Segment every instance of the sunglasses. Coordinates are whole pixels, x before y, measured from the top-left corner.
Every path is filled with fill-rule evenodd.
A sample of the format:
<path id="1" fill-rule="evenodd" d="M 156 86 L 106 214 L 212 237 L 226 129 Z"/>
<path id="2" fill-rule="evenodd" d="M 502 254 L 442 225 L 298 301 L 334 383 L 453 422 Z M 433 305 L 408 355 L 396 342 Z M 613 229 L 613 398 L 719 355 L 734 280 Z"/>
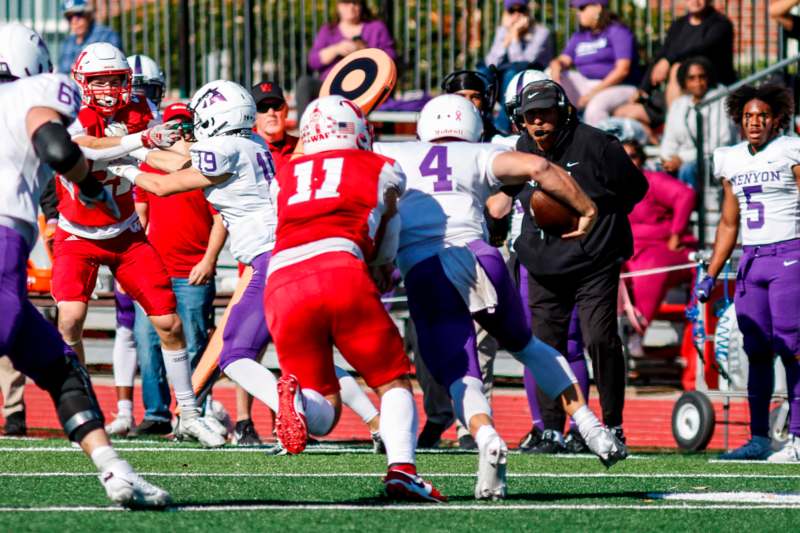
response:
<path id="1" fill-rule="evenodd" d="M 69 21 L 76 17 L 83 18 L 88 18 L 88 13 L 79 12 L 75 13 L 65 14 L 65 18 Z"/>
<path id="2" fill-rule="evenodd" d="M 257 106 L 257 113 L 265 113 L 271 110 L 277 111 L 281 110 L 284 106 L 286 102 L 278 101 L 268 101 L 264 102 L 260 102 Z"/>
<path id="3" fill-rule="evenodd" d="M 519 5 L 521 6 L 513 6 L 506 10 L 510 14 L 516 14 L 514 13 L 526 14 L 528 11 L 527 7 L 523 6 Z"/>

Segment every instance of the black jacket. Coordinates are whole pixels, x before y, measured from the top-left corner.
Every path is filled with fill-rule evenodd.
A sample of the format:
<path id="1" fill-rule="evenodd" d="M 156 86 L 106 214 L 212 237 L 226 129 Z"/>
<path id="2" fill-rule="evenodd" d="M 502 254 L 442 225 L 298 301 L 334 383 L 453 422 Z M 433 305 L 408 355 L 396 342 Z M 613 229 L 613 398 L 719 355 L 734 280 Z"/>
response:
<path id="1" fill-rule="evenodd" d="M 717 80 L 723 84 L 728 85 L 736 81 L 736 75 L 733 63 L 734 32 L 732 23 L 725 15 L 711 8 L 711 12 L 704 17 L 700 25 L 694 27 L 690 24 L 688 14 L 675 20 L 670 26 L 659 54 L 655 58 L 653 63 L 665 57 L 672 64 L 696 56 L 702 56 L 709 60 L 714 67 Z"/>
<path id="2" fill-rule="evenodd" d="M 514 247 L 523 265 L 534 275 L 547 275 L 572 273 L 602 266 L 632 256 L 633 238 L 627 215 L 644 196 L 648 188 L 648 182 L 642 173 L 635 167 L 617 139 L 611 135 L 582 123 L 574 123 L 561 137 L 549 153 L 543 154 L 527 132 L 520 137 L 516 150 L 543 156 L 566 169 L 590 198 L 597 204 L 598 214 L 596 225 L 583 240 L 566 240 L 546 234 L 537 228 L 529 209 L 525 210 L 521 233 L 515 242 Z M 529 205 L 533 189 L 526 185 L 507 192 L 512 195 L 518 193 L 523 206 Z"/>

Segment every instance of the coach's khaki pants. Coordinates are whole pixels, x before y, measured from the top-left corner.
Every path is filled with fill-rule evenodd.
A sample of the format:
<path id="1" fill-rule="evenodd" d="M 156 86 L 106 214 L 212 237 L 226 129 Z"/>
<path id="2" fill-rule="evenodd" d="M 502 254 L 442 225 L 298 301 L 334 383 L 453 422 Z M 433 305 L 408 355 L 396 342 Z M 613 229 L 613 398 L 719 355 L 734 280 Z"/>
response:
<path id="1" fill-rule="evenodd" d="M 2 413 L 4 418 L 8 418 L 9 415 L 19 412 L 24 412 L 25 408 L 23 399 L 24 387 L 26 378 L 23 374 L 14 369 L 10 359 L 6 356 L 0 356 L 0 391 L 3 397 L 3 402 Z"/>

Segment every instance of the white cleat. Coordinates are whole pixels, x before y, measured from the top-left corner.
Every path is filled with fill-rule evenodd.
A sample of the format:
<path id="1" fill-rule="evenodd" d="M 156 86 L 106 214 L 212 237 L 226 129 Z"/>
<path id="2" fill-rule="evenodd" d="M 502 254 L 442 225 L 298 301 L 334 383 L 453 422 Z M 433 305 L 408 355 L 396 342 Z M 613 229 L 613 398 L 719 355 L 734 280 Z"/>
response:
<path id="1" fill-rule="evenodd" d="M 110 500 L 125 507 L 136 508 L 165 507 L 171 503 L 170 494 L 158 487 L 147 482 L 132 471 L 127 463 L 122 462 L 119 467 L 113 467 L 99 476 L 101 482 Z"/>
<path id="2" fill-rule="evenodd" d="M 617 438 L 613 431 L 606 427 L 600 426 L 591 429 L 584 438 L 587 446 L 600 460 L 606 468 L 609 468 L 619 461 L 625 459 L 628 455 L 628 451 L 626 445 Z"/>
<path id="3" fill-rule="evenodd" d="M 222 403 L 216 400 L 210 401 L 211 413 L 227 430 L 227 434 L 233 434 L 235 427 L 235 425 L 229 414 Z M 208 408 L 206 412 L 208 416 Z"/>
<path id="4" fill-rule="evenodd" d="M 225 439 L 228 435 L 228 431 L 226 427 L 214 416 L 211 413 L 202 418 L 206 425 L 213 431 Z"/>
<path id="5" fill-rule="evenodd" d="M 192 438 L 197 440 L 203 447 L 210 448 L 216 448 L 221 447 L 226 443 L 225 439 L 207 425 L 204 419 L 198 416 L 187 418 L 181 416 L 176 429 L 175 434 L 178 439 Z"/>
<path id="6" fill-rule="evenodd" d="M 506 443 L 498 436 L 494 436 L 485 447 L 479 450 L 479 458 L 478 477 L 475 489 L 475 498 L 479 500 L 495 500 L 504 499 L 507 491 L 506 478 L 506 470 L 508 449 Z"/>
<path id="7" fill-rule="evenodd" d="M 122 416 L 117 416 L 113 421 L 105 426 L 106 433 L 110 436 L 116 436 L 125 437 L 135 429 L 135 425 L 132 417 Z"/>
<path id="8" fill-rule="evenodd" d="M 800 437 L 793 435 L 789 435 L 789 440 L 787 441 L 782 449 L 770 455 L 767 459 L 768 462 L 775 463 L 800 463 Z"/>

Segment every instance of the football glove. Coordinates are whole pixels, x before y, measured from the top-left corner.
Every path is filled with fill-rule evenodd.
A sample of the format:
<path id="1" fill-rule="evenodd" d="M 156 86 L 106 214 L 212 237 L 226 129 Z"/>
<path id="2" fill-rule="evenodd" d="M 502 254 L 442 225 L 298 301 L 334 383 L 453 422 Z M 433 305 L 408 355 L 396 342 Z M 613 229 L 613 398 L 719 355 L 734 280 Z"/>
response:
<path id="1" fill-rule="evenodd" d="M 705 303 L 709 299 L 715 285 L 716 280 L 709 275 L 705 275 L 705 277 L 700 281 L 699 281 L 695 287 L 695 295 L 699 302 Z"/>
<path id="2" fill-rule="evenodd" d="M 180 122 L 176 120 L 157 125 L 143 132 L 141 137 L 143 146 L 150 149 L 157 148 L 168 148 L 182 138 L 180 127 Z"/>

